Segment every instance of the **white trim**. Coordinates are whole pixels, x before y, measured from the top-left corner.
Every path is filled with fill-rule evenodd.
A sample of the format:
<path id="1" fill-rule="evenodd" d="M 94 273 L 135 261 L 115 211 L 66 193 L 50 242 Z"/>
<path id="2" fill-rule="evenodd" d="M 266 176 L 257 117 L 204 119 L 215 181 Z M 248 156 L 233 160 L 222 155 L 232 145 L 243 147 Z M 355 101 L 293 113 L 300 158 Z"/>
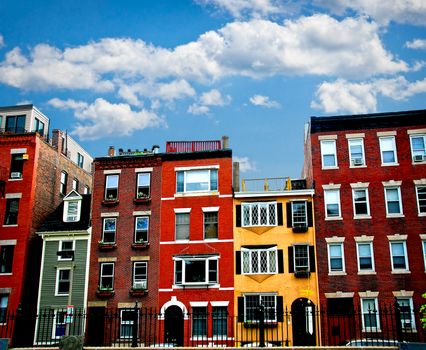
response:
<path id="1" fill-rule="evenodd" d="M 76 252 L 75 251 L 75 242 L 77 242 L 73 239 L 60 239 L 58 242 L 58 251 L 62 251 L 62 243 L 65 242 L 72 242 L 72 251 Z M 60 261 L 73 261 L 73 259 L 71 258 L 62 258 L 62 257 L 58 255 L 57 260 Z"/>
<path id="2" fill-rule="evenodd" d="M 17 149 L 12 148 L 11 150 L 10 148 L 10 154 L 26 154 L 27 152 L 27 148 L 15 148 Z"/>
<path id="3" fill-rule="evenodd" d="M 71 275 L 73 272 L 71 271 L 73 267 L 71 266 L 65 266 L 63 267 L 58 267 L 56 270 L 55 290 L 55 296 L 69 296 L 72 286 L 71 285 Z M 63 293 L 59 294 L 58 290 L 59 284 L 59 277 L 60 271 L 64 271 L 65 270 L 69 270 L 70 273 L 69 278 L 69 288 L 68 293 Z"/>
<path id="4" fill-rule="evenodd" d="M 386 187 L 392 187 L 401 186 L 402 182 L 401 180 L 397 181 L 393 180 L 388 180 L 390 181 L 382 181 L 383 186 Z"/>
<path id="5" fill-rule="evenodd" d="M 119 217 L 119 212 L 103 212 L 105 213 L 101 213 L 101 218 L 115 217 Z"/>
<path id="6" fill-rule="evenodd" d="M 211 239 L 210 240 L 186 240 L 166 241 L 160 241 L 160 245 L 179 244 L 195 244 L 206 243 L 206 241 L 208 241 L 209 244 L 218 243 L 232 243 L 235 241 L 232 239 Z"/>
<path id="7" fill-rule="evenodd" d="M 8 199 L 18 199 L 22 198 L 22 193 L 6 193 L 5 198 Z"/>
<path id="8" fill-rule="evenodd" d="M 351 188 L 355 189 L 362 188 L 368 188 L 369 184 L 369 182 L 359 182 L 355 183 L 350 183 Z"/>
<path id="9" fill-rule="evenodd" d="M 328 274 L 331 275 L 346 275 L 345 261 L 344 248 L 344 238 L 339 241 L 341 242 L 327 242 L 327 247 L 328 267 Z M 340 246 L 341 256 L 342 265 L 342 269 L 340 270 L 332 270 L 331 267 L 331 261 L 330 246 L 333 246 Z"/>
<path id="10" fill-rule="evenodd" d="M 160 292 L 173 292 L 174 289 L 172 288 L 161 288 L 157 290 Z"/>
<path id="11" fill-rule="evenodd" d="M 13 239 L 9 240 L 0 240 L 0 246 L 9 245 L 9 246 L 11 245 L 15 245 L 17 244 L 17 240 L 16 239 Z"/>
<path id="12" fill-rule="evenodd" d="M 179 307 L 182 311 L 184 318 L 186 321 L 189 317 L 188 316 L 188 312 L 186 307 L 182 302 L 178 301 L 176 296 L 172 296 L 170 300 L 163 304 L 161 308 L 159 317 L 157 318 L 160 320 L 164 320 L 165 316 L 165 312 L 167 308 L 171 306 L 175 306 Z"/>
<path id="13" fill-rule="evenodd" d="M 175 167 L 174 170 L 175 172 L 180 171 L 200 170 L 209 169 L 218 169 L 221 167 L 218 165 L 207 165 L 203 166 L 198 166 L 180 167 Z"/>
<path id="14" fill-rule="evenodd" d="M 399 273 L 410 273 L 409 262 L 407 248 L 406 242 L 407 238 L 399 240 L 389 239 L 389 243 L 390 255 L 391 264 L 392 274 Z M 393 259 L 394 257 L 392 251 L 392 244 L 399 244 L 397 243 L 402 244 L 404 253 L 404 258 L 405 268 L 395 268 L 394 265 Z M 401 235 L 404 236 L 408 236 L 406 235 Z"/>
<path id="15" fill-rule="evenodd" d="M 77 197 L 77 199 L 66 198 L 64 199 L 63 214 L 63 221 L 66 222 L 79 222 L 81 218 L 81 213 L 82 199 Z M 69 214 L 68 216 L 69 207 L 70 203 L 74 203 L 76 202 L 77 204 L 77 211 L 75 220 L 69 220 Z"/>
<path id="16" fill-rule="evenodd" d="M 341 184 L 337 184 L 332 183 L 328 184 L 323 184 L 322 186 L 324 190 L 339 189 L 341 188 Z"/>
<path id="17" fill-rule="evenodd" d="M 45 253 L 45 248 L 46 242 L 47 241 L 43 240 L 42 251 L 40 267 L 39 282 L 38 288 L 37 307 L 37 313 L 40 314 L 39 310 L 40 310 L 41 295 L 41 291 L 43 282 L 44 269 Z M 38 333 L 38 329 L 39 317 L 36 317 L 36 322 L 34 332 L 34 339 L 33 344 L 36 344 L 37 335 Z"/>
<path id="18" fill-rule="evenodd" d="M 368 290 L 364 292 L 358 292 L 359 297 L 364 298 L 377 298 L 379 294 L 379 292 L 376 292 Z"/>
<path id="19" fill-rule="evenodd" d="M 145 168 L 135 168 L 135 173 L 153 172 L 153 167 L 147 167 Z"/>
<path id="20" fill-rule="evenodd" d="M 397 131 L 384 131 L 380 132 L 377 132 L 377 136 L 379 137 L 386 136 L 395 136 L 397 135 Z"/>
<path id="21" fill-rule="evenodd" d="M 421 128 L 423 129 L 413 129 L 407 130 L 407 134 L 409 135 L 418 134 L 425 134 L 426 132 L 426 128 Z"/>
<path id="22" fill-rule="evenodd" d="M 174 200 L 175 200 L 175 197 L 165 197 L 160 199 L 163 201 Z"/>
<path id="23" fill-rule="evenodd" d="M 391 241 L 406 241 L 408 237 L 408 235 L 405 235 L 396 234 L 392 235 L 387 235 L 388 240 Z"/>
<path id="24" fill-rule="evenodd" d="M 401 186 L 394 186 L 384 185 L 384 197 L 385 201 L 386 217 L 390 218 L 397 217 L 404 217 L 403 210 L 403 206 L 401 194 Z M 395 213 L 389 213 L 388 201 L 387 190 L 393 190 L 391 189 L 397 190 L 398 196 L 399 212 Z"/>
<path id="25" fill-rule="evenodd" d="M 191 212 L 191 208 L 174 208 L 174 213 L 189 213 Z"/>
<path id="26" fill-rule="evenodd" d="M 210 302 L 211 306 L 215 307 L 219 307 L 221 306 L 225 307 L 229 306 L 229 301 L 212 301 Z"/>
<path id="27" fill-rule="evenodd" d="M 368 187 L 353 187 L 352 190 L 352 199 L 353 207 L 354 219 L 361 218 L 371 218 L 369 200 L 369 194 Z M 365 191 L 365 195 L 366 213 L 358 214 L 356 211 L 356 204 L 363 204 L 363 202 L 362 201 L 358 202 L 355 201 L 355 191 Z"/>
<path id="28" fill-rule="evenodd" d="M 233 291 L 234 289 L 234 287 L 219 287 L 219 290 L 222 291 Z"/>
<path id="29" fill-rule="evenodd" d="M 97 261 L 100 263 L 116 262 L 117 261 L 117 257 L 99 257 Z"/>
<path id="30" fill-rule="evenodd" d="M 324 293 L 325 297 L 328 298 L 353 298 L 354 296 L 354 292 L 348 292 L 336 291 L 338 292 L 330 293 Z"/>
<path id="31" fill-rule="evenodd" d="M 222 194 L 224 195 L 219 195 L 219 198 L 232 198 L 233 197 L 232 194 Z"/>
<path id="32" fill-rule="evenodd" d="M 103 174 L 108 175 L 121 174 L 121 169 L 114 169 L 112 170 L 105 170 L 104 169 Z"/>
<path id="33" fill-rule="evenodd" d="M 334 135 L 320 135 L 318 136 L 318 140 L 337 140 L 337 134 L 332 134 Z"/>
<path id="34" fill-rule="evenodd" d="M 365 133 L 354 133 L 352 134 L 347 134 L 345 135 L 347 139 L 358 138 L 365 138 Z"/>
<path id="35" fill-rule="evenodd" d="M 395 298 L 396 297 L 413 297 L 414 293 L 413 291 L 399 290 L 401 291 L 394 291 L 392 292 Z"/>
<path id="36" fill-rule="evenodd" d="M 369 236 L 363 235 L 361 236 L 355 236 L 354 239 L 357 243 L 360 242 L 360 243 L 362 242 L 366 243 L 364 242 L 373 242 L 374 238 L 374 236 Z"/>
<path id="37" fill-rule="evenodd" d="M 217 191 L 201 191 L 199 192 L 193 191 L 189 192 L 181 192 L 175 193 L 174 198 L 189 197 L 208 196 L 220 196 L 220 193 Z"/>
<path id="38" fill-rule="evenodd" d="M 356 237 L 355 239 L 356 243 L 356 247 L 357 261 L 358 274 L 375 274 L 375 265 L 374 252 L 373 241 L 372 239 L 367 241 L 363 240 L 361 241 L 357 241 Z M 359 253 L 359 244 L 368 245 L 370 249 L 370 254 L 369 258 L 371 259 L 371 268 L 365 269 L 361 269 L 360 262 L 361 257 Z"/>
<path id="39" fill-rule="evenodd" d="M 192 302 L 190 301 L 189 303 L 191 307 L 207 307 L 208 305 L 208 301 L 202 301 Z"/>
<path id="40" fill-rule="evenodd" d="M 133 212 L 133 216 L 149 216 L 151 215 L 151 211 L 149 210 L 147 211 L 135 211 Z"/>
<path id="41" fill-rule="evenodd" d="M 202 211 L 205 212 L 218 212 L 220 207 L 218 206 L 216 207 L 202 207 Z"/>
<path id="42" fill-rule="evenodd" d="M 343 243 L 345 239 L 345 237 L 342 237 L 335 236 L 331 237 L 326 237 L 325 239 L 327 243 Z"/>
<path id="43" fill-rule="evenodd" d="M 416 185 L 421 185 L 419 186 L 424 185 L 426 185 L 426 178 L 423 178 L 419 180 L 413 180 L 413 183 Z"/>

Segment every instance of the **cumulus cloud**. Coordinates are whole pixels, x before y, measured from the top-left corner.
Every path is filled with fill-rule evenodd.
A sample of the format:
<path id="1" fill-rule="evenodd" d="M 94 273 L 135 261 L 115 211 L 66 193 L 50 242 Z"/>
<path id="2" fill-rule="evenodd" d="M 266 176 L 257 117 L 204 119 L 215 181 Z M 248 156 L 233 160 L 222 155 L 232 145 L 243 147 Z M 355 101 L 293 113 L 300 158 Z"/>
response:
<path id="1" fill-rule="evenodd" d="M 381 24 L 386 25 L 392 21 L 399 23 L 405 23 L 417 25 L 426 25 L 426 2 L 423 0 L 393 0 L 389 1 L 375 0 L 316 0 L 315 2 L 319 7 L 326 8 L 338 15 L 343 15 L 349 11 L 354 11 L 360 15 L 366 15 L 372 18 Z"/>
<path id="2" fill-rule="evenodd" d="M 325 111 L 327 113 L 339 113 L 343 112 L 360 114 L 365 113 L 375 112 L 377 108 L 377 99 L 378 95 L 398 101 L 405 100 L 412 96 L 417 94 L 426 93 L 426 79 L 410 82 L 400 75 L 399 77 L 388 79 L 378 79 L 367 82 L 363 82 L 355 83 L 340 79 L 333 82 L 325 82 L 320 85 L 316 92 L 316 99 L 311 102 L 311 107 Z"/>
<path id="3" fill-rule="evenodd" d="M 136 110 L 132 110 L 128 104 L 122 103 L 111 103 L 101 98 L 96 99 L 91 105 L 84 102 L 72 100 L 61 100 L 56 98 L 49 101 L 49 104 L 55 107 L 63 109 L 70 109 L 74 111 L 74 114 L 78 121 L 76 126 L 71 133 L 78 136 L 82 139 L 98 139 L 102 137 L 113 136 L 126 136 L 149 127 L 157 127 L 165 124 L 163 119 L 153 112 L 145 109 Z"/>
<path id="4" fill-rule="evenodd" d="M 244 157 L 234 156 L 233 159 L 234 162 L 239 162 L 239 167 L 241 172 L 256 171 L 256 164 L 251 160 L 247 157 Z"/>
<path id="5" fill-rule="evenodd" d="M 231 99 L 230 95 L 223 96 L 220 91 L 216 89 L 213 89 L 209 91 L 202 94 L 197 102 L 188 107 L 188 112 L 197 115 L 208 114 L 210 111 L 210 106 L 224 106 L 230 103 Z"/>
<path id="6" fill-rule="evenodd" d="M 410 41 L 406 42 L 405 46 L 408 48 L 413 49 L 426 49 L 426 39 L 417 39 Z"/>
<path id="7" fill-rule="evenodd" d="M 251 97 L 250 96 L 249 102 L 256 106 L 262 106 L 268 108 L 279 108 L 280 106 L 281 105 L 277 102 L 272 100 L 267 96 L 259 95 L 255 95 Z"/>

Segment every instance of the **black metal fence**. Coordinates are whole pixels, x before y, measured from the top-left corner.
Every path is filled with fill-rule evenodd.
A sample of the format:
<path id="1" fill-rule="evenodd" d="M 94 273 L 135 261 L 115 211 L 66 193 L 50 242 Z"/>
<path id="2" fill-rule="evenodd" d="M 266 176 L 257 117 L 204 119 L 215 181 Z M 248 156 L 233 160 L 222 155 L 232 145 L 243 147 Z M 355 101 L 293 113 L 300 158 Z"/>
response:
<path id="1" fill-rule="evenodd" d="M 419 312 L 401 310 L 393 305 L 388 306 L 382 305 L 378 310 L 369 310 L 365 312 L 354 310 L 345 314 L 334 314 L 325 310 L 300 312 L 296 313 L 286 309 L 279 315 L 258 311 L 255 318 L 251 317 L 249 322 L 243 315 L 233 316 L 223 312 L 210 314 L 202 313 L 158 313 L 155 309 L 137 308 L 119 309 L 95 308 L 73 310 L 73 314 L 67 314 L 67 309 L 48 309 L 40 311 L 37 315 L 24 315 L 20 312 L 1 312 L 0 317 L 0 338 L 10 338 L 13 346 L 55 346 L 64 335 L 81 335 L 86 346 L 134 347 L 139 346 L 153 347 L 176 346 L 228 347 L 233 346 L 277 346 L 318 345 L 329 346 L 344 345 L 350 342 L 354 345 L 395 345 L 400 341 L 426 342 L 426 333 L 421 324 Z M 33 324 L 31 339 L 23 342 L 23 328 L 19 327 L 21 318 L 25 318 L 25 324 Z"/>

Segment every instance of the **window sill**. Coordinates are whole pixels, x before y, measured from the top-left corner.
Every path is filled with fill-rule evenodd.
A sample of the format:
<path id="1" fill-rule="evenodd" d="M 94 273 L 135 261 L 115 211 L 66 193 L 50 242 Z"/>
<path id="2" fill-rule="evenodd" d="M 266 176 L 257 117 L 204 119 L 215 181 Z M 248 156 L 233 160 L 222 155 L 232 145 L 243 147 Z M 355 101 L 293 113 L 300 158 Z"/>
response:
<path id="1" fill-rule="evenodd" d="M 418 216 L 421 217 L 426 217 L 426 213 L 419 213 Z"/>
<path id="2" fill-rule="evenodd" d="M 357 215 L 359 216 L 354 216 L 353 219 L 356 220 L 371 219 L 373 218 L 369 215 Z"/>
<path id="3" fill-rule="evenodd" d="M 8 225 L 4 224 L 4 225 L 1 226 L 4 227 L 18 227 L 18 224 L 14 224 Z"/>
<path id="4" fill-rule="evenodd" d="M 0 276 L 11 276 L 14 274 L 11 272 L 9 273 L 0 273 Z"/>
<path id="5" fill-rule="evenodd" d="M 174 196 L 176 198 L 183 197 L 187 197 L 204 196 L 218 196 L 221 194 L 217 191 L 206 191 L 204 192 L 193 192 L 175 193 Z"/>
<path id="6" fill-rule="evenodd" d="M 216 238 L 204 238 L 204 241 L 207 242 L 216 242 L 220 239 Z"/>
<path id="7" fill-rule="evenodd" d="M 135 204 L 144 204 L 149 203 L 151 202 L 151 198 L 150 197 L 148 198 L 134 198 L 133 201 Z"/>
<path id="8" fill-rule="evenodd" d="M 8 180 L 9 182 L 22 181 L 23 181 L 23 178 L 22 177 L 20 178 L 13 179 L 9 178 Z"/>
<path id="9" fill-rule="evenodd" d="M 382 163 L 381 165 L 382 167 L 393 166 L 399 166 L 399 163 Z"/>
<path id="10" fill-rule="evenodd" d="M 347 275 L 347 273 L 343 271 L 331 271 L 333 272 L 329 272 L 328 275 L 331 276 L 342 276 Z"/>
<path id="11" fill-rule="evenodd" d="M 330 166 L 328 167 L 323 167 L 320 169 L 325 170 L 335 170 L 340 168 L 337 166 Z"/>
<path id="12" fill-rule="evenodd" d="M 411 271 L 409 270 L 394 270 L 390 273 L 395 274 L 411 274 Z"/>
<path id="13" fill-rule="evenodd" d="M 374 271 L 358 271 L 358 275 L 376 275 L 376 272 Z"/>
<path id="14" fill-rule="evenodd" d="M 216 288 L 214 289 L 220 288 L 220 284 L 216 283 L 212 284 L 205 283 L 207 284 L 178 284 L 180 285 L 173 284 L 172 287 L 174 289 L 205 289 Z"/>
<path id="15" fill-rule="evenodd" d="M 325 219 L 323 220 L 328 221 L 337 221 L 342 220 L 344 219 L 340 216 L 338 217 L 325 217 Z"/>
<path id="16" fill-rule="evenodd" d="M 139 297 L 144 296 L 148 294 L 148 290 L 146 289 L 130 289 L 129 291 L 129 295 L 135 297 Z"/>
<path id="17" fill-rule="evenodd" d="M 403 218 L 406 216 L 403 214 L 388 214 L 387 213 L 386 218 Z"/>
<path id="18" fill-rule="evenodd" d="M 56 293 L 55 292 L 55 297 L 68 297 L 69 295 L 69 293 L 60 294 Z"/>
<path id="19" fill-rule="evenodd" d="M 412 165 L 422 165 L 426 164 L 426 161 L 423 161 L 419 162 L 412 162 Z"/>
<path id="20" fill-rule="evenodd" d="M 115 292 L 114 290 L 99 290 L 99 288 L 96 292 L 97 296 L 100 298 L 108 298 L 114 296 Z"/>
<path id="21" fill-rule="evenodd" d="M 113 250 L 117 247 L 116 243 L 110 243 L 98 242 L 98 249 L 102 251 Z"/>
<path id="22" fill-rule="evenodd" d="M 142 243 L 132 243 L 131 247 L 133 248 L 131 249 L 137 250 L 141 250 L 148 249 L 150 244 L 148 243 L 150 242 L 144 242 Z"/>
<path id="23" fill-rule="evenodd" d="M 102 201 L 102 205 L 107 206 L 114 206 L 119 204 L 119 200 L 117 199 L 113 200 L 104 200 Z"/>
<path id="24" fill-rule="evenodd" d="M 356 165 L 358 166 L 350 165 L 349 167 L 350 169 L 363 168 L 367 168 L 367 165 L 363 164 L 361 165 Z"/>

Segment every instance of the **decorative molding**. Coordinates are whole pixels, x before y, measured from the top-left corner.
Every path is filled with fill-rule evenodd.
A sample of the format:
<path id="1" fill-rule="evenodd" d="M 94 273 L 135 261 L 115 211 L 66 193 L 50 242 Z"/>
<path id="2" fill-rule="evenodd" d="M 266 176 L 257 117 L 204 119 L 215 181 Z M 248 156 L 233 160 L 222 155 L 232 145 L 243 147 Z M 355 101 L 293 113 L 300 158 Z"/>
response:
<path id="1" fill-rule="evenodd" d="M 22 198 L 22 193 L 6 193 L 5 198 L 8 199 L 18 199 Z"/>
<path id="2" fill-rule="evenodd" d="M 220 207 L 218 206 L 216 207 L 202 207 L 202 211 L 205 212 L 218 212 Z"/>
<path id="3" fill-rule="evenodd" d="M 153 167 L 147 167 L 145 168 L 135 168 L 135 172 L 138 173 L 149 172 L 153 172 Z"/>
<path id="4" fill-rule="evenodd" d="M 337 140 L 337 134 L 334 134 L 330 135 L 320 135 L 318 136 L 318 140 Z"/>
<path id="5" fill-rule="evenodd" d="M 27 148 L 19 148 L 13 149 L 13 147 L 10 151 L 10 154 L 23 154 L 27 153 Z"/>
<path id="6" fill-rule="evenodd" d="M 103 212 L 105 213 L 101 213 L 101 217 L 103 218 L 108 217 L 119 217 L 119 212 Z"/>
<path id="7" fill-rule="evenodd" d="M 401 291 L 394 291 L 392 292 L 395 298 L 396 297 L 413 297 L 414 293 L 413 291 L 399 290 Z"/>
<path id="8" fill-rule="evenodd" d="M 374 236 L 360 235 L 362 236 L 355 236 L 354 239 L 356 242 L 372 242 L 374 240 Z"/>
<path id="9" fill-rule="evenodd" d="M 326 298 L 353 298 L 354 294 L 354 292 L 348 292 L 336 291 L 338 292 L 330 293 L 324 293 Z"/>
<path id="10" fill-rule="evenodd" d="M 413 129 L 407 130 L 407 134 L 409 135 L 418 134 L 425 134 L 426 132 L 426 128 L 421 128 L 423 129 Z"/>
<path id="11" fill-rule="evenodd" d="M 347 139 L 360 138 L 365 138 L 365 133 L 354 133 L 352 134 L 347 134 L 345 135 Z"/>
<path id="12" fill-rule="evenodd" d="M 424 178 L 417 180 L 413 180 L 414 184 L 417 185 L 426 185 L 426 178 Z"/>
<path id="13" fill-rule="evenodd" d="M 388 180 L 390 181 L 383 181 L 382 183 L 384 187 L 394 187 L 401 186 L 402 182 L 401 180 L 397 181 L 393 180 Z"/>
<path id="14" fill-rule="evenodd" d="M 148 261 L 150 260 L 150 256 L 132 256 L 131 258 L 130 256 L 130 261 Z"/>
<path id="15" fill-rule="evenodd" d="M 133 216 L 147 216 L 151 215 L 151 211 L 149 210 L 147 211 L 135 211 L 133 212 Z"/>
<path id="16" fill-rule="evenodd" d="M 106 175 L 122 174 L 121 173 L 121 169 L 112 169 L 110 170 L 105 170 L 102 172 Z"/>
<path id="17" fill-rule="evenodd" d="M 379 292 L 375 292 L 367 290 L 368 291 L 362 292 L 358 292 L 358 293 L 361 298 L 365 298 L 370 297 L 377 298 L 379 294 Z"/>
<path id="18" fill-rule="evenodd" d="M 115 262 L 117 261 L 117 257 L 99 257 L 98 260 L 98 262 Z"/>
<path id="19" fill-rule="evenodd" d="M 350 184 L 351 188 L 356 188 L 354 189 L 363 188 L 368 188 L 369 184 L 369 182 L 359 182 L 355 183 L 352 183 Z"/>
<path id="20" fill-rule="evenodd" d="M 384 131 L 380 132 L 377 132 L 377 136 L 379 137 L 386 136 L 395 136 L 397 135 L 397 131 Z"/>
<path id="21" fill-rule="evenodd" d="M 324 190 L 336 189 L 340 189 L 341 188 L 341 184 L 338 184 L 330 183 L 328 184 L 323 184 L 322 186 Z"/>
<path id="22" fill-rule="evenodd" d="M 327 243 L 343 243 L 345 239 L 345 237 L 342 237 L 335 236 L 331 237 L 326 237 L 325 239 Z"/>
<path id="23" fill-rule="evenodd" d="M 389 241 L 406 241 L 408 237 L 408 235 L 405 235 L 395 234 L 393 235 L 387 235 Z"/>
<path id="24" fill-rule="evenodd" d="M 177 213 L 190 213 L 191 209 L 192 208 L 174 208 L 174 212 Z"/>

